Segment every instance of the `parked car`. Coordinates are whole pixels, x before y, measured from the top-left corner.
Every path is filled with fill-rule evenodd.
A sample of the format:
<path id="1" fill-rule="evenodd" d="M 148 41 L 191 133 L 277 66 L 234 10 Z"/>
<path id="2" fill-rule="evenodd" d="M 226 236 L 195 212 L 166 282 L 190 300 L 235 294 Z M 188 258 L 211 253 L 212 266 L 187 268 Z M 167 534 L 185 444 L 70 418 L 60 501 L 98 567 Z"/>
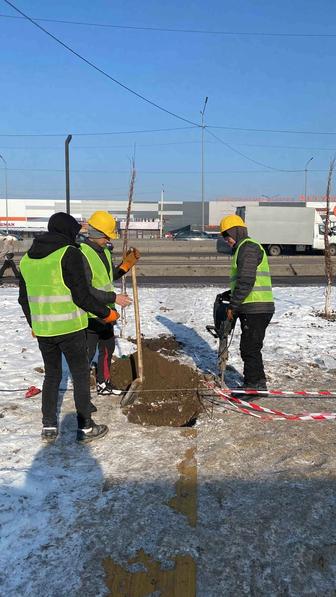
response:
<path id="1" fill-rule="evenodd" d="M 173 239 L 176 235 L 182 232 L 190 232 L 191 228 L 191 226 L 189 225 L 183 227 L 169 231 L 164 234 L 165 238 Z"/>
<path id="2" fill-rule="evenodd" d="M 206 232 L 189 230 L 190 231 L 183 231 L 179 233 L 176 234 L 172 239 L 178 241 L 183 240 L 209 240 L 208 234 L 204 233 Z"/>

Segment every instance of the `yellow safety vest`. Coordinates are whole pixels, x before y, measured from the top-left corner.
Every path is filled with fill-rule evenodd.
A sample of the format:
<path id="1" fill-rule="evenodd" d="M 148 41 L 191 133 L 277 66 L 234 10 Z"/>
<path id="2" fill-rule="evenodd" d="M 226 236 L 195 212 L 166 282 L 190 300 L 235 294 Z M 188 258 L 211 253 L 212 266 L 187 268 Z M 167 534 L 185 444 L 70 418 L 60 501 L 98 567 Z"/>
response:
<path id="1" fill-rule="evenodd" d="M 256 278 L 255 283 L 250 293 L 242 302 L 241 304 L 263 302 L 261 303 L 269 302 L 273 302 L 273 298 L 272 285 L 268 260 L 265 250 L 258 242 L 250 238 L 246 238 L 240 243 L 238 248 L 233 257 L 231 267 L 231 277 L 230 279 L 231 293 L 234 289 L 236 284 L 237 274 L 237 260 L 240 248 L 247 242 L 252 242 L 258 245 L 262 252 L 263 256 L 261 263 L 257 266 Z"/>
<path id="2" fill-rule="evenodd" d="M 36 336 L 44 336 L 48 337 L 66 334 L 85 329 L 88 324 L 88 314 L 73 302 L 70 289 L 64 284 L 61 261 L 68 247 L 67 245 L 40 259 L 32 259 L 27 254 L 20 260 L 20 270 L 26 285 L 32 323 L 32 329 Z"/>
<path id="3" fill-rule="evenodd" d="M 108 249 L 104 249 L 105 255 L 109 263 L 110 269 L 110 277 L 103 262 L 95 250 L 86 243 L 82 243 L 80 247 L 88 262 L 92 273 L 92 286 L 93 288 L 107 292 L 114 292 L 113 275 L 113 270 L 111 254 Z M 106 306 L 114 309 L 116 305 L 111 303 Z M 89 312 L 89 318 L 96 318 L 97 316 Z"/>

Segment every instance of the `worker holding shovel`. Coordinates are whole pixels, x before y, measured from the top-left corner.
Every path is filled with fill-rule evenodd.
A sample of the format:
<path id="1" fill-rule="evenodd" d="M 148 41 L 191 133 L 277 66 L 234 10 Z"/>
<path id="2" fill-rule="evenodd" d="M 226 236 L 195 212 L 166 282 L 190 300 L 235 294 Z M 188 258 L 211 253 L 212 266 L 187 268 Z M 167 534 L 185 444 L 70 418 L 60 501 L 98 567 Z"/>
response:
<path id="1" fill-rule="evenodd" d="M 86 277 L 92 295 L 99 303 L 103 303 L 114 309 L 116 305 L 123 307 L 129 306 L 133 300 L 126 294 L 115 294 L 113 281 L 119 279 L 133 267 L 141 255 L 137 249 L 131 249 L 117 267 L 113 266 L 111 252 L 107 247 L 111 239 L 116 239 L 116 220 L 111 214 L 105 211 L 96 211 L 89 217 L 87 230 L 88 238 L 81 245 L 81 250 L 84 256 L 84 265 Z M 98 346 L 98 358 L 96 379 L 98 395 L 119 395 L 123 392 L 113 384 L 110 378 L 110 368 L 112 356 L 115 348 L 114 326 L 115 322 L 107 324 L 103 322 L 90 312 L 87 334 L 89 361 L 93 360 Z M 120 316 L 116 311 L 116 320 Z"/>
<path id="2" fill-rule="evenodd" d="M 229 296 L 225 293 L 225 298 L 230 298 L 226 316 L 228 320 L 233 320 L 237 316 L 240 321 L 242 331 L 240 345 L 240 351 L 244 366 L 244 389 L 267 390 L 263 361 L 261 352 L 266 329 L 272 318 L 274 311 L 274 305 L 270 272 L 266 253 L 261 244 L 249 237 L 246 225 L 242 218 L 237 215 L 229 215 L 220 220 L 220 231 L 224 239 L 233 252 L 231 267 L 231 290 Z"/>

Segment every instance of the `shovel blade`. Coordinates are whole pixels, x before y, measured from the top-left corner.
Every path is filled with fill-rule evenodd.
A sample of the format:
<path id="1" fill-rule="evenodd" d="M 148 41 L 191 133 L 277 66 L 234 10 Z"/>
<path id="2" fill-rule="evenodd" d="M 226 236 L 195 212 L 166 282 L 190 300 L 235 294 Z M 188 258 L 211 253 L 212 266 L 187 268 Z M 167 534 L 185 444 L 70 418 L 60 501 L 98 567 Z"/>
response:
<path id="1" fill-rule="evenodd" d="M 124 396 L 122 397 L 120 402 L 121 406 L 128 406 L 134 403 L 137 399 L 142 386 L 143 380 L 139 378 L 136 378 L 132 383 Z"/>

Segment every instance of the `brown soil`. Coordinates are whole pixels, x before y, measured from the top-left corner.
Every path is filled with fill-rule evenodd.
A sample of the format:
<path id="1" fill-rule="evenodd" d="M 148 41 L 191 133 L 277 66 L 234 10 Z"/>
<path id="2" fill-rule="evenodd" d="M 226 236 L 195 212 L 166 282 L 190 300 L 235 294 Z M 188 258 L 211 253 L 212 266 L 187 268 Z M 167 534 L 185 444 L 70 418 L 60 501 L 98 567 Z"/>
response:
<path id="1" fill-rule="evenodd" d="M 154 351 L 159 351 L 168 356 L 176 356 L 182 350 L 183 344 L 176 340 L 175 336 L 167 336 L 163 334 L 156 338 L 142 339 L 142 346 Z M 135 344 L 136 344 L 136 340 L 132 338 L 128 338 L 128 340 Z"/>
<path id="2" fill-rule="evenodd" d="M 162 339 L 151 339 L 143 341 L 143 352 L 144 382 L 137 401 L 132 405 L 123 409 L 123 413 L 127 416 L 130 422 L 145 425 L 168 426 L 178 427 L 192 425 L 196 420 L 199 414 L 203 409 L 198 394 L 198 386 L 201 390 L 201 382 L 202 376 L 189 366 L 180 364 L 179 360 L 169 360 L 156 351 L 156 347 L 164 348 Z M 114 362 L 111 367 L 111 379 L 116 386 L 126 390 L 137 376 L 136 368 L 137 358 L 137 352 L 128 357 L 124 357 Z M 167 343 L 171 350 L 173 338 L 169 338 Z"/>

